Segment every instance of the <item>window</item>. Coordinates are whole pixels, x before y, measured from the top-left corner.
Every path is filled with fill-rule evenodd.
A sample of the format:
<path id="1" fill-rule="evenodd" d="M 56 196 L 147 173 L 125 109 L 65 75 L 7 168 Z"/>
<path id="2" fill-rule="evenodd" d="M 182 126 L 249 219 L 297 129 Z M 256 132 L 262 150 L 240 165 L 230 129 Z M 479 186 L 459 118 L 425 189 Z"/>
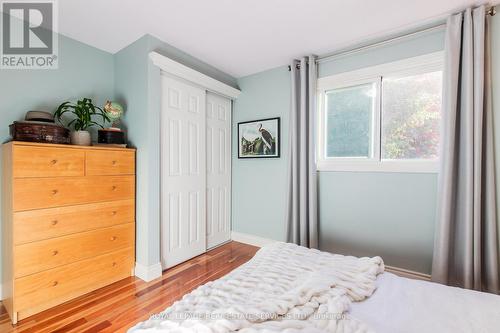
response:
<path id="1" fill-rule="evenodd" d="M 441 107 L 443 54 L 440 52 L 405 60 L 318 79 L 319 114 L 318 121 L 318 169 L 328 171 L 376 171 L 409 172 L 437 172 Z"/>
<path id="2" fill-rule="evenodd" d="M 331 90 L 326 92 L 326 134 L 327 132 L 326 153 L 326 157 L 343 157 L 366 158 L 372 156 L 373 152 L 374 118 L 376 111 L 376 84 L 372 83 L 366 83 L 353 86 Z"/>

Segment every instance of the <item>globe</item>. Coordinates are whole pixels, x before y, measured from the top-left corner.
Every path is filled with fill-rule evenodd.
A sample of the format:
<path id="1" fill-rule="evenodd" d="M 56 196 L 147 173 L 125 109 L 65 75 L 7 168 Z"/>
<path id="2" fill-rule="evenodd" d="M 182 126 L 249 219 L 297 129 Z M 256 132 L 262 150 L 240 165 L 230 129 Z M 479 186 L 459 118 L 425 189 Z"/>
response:
<path id="1" fill-rule="evenodd" d="M 117 126 L 114 124 L 118 122 L 118 121 L 122 116 L 124 112 L 124 111 L 123 107 L 119 104 L 115 102 L 107 101 L 104 107 L 104 111 L 110 120 L 113 124 L 113 126 Z"/>

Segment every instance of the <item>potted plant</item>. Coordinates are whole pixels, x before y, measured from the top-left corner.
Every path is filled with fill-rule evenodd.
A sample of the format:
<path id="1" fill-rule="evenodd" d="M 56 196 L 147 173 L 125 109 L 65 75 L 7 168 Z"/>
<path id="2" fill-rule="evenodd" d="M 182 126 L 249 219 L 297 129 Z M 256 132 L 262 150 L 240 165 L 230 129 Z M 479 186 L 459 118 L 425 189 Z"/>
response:
<path id="1" fill-rule="evenodd" d="M 91 145 L 91 136 L 87 129 L 93 126 L 99 126 L 103 129 L 103 126 L 97 122 L 93 120 L 93 117 L 97 116 L 102 118 L 102 121 L 110 121 L 108 117 L 100 107 L 95 106 L 90 98 L 84 98 L 77 101 L 75 105 L 68 101 L 61 104 L 54 113 L 54 118 L 62 123 L 62 117 L 65 113 L 70 112 L 76 117 L 70 121 L 66 126 L 75 129 L 70 133 L 71 144 L 88 146 Z"/>

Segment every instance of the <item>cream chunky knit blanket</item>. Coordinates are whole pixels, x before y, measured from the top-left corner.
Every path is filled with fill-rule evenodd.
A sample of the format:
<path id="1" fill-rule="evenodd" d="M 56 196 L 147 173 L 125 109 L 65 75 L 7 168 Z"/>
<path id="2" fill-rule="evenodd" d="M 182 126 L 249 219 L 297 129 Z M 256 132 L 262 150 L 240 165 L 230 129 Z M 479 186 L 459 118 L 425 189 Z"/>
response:
<path id="1" fill-rule="evenodd" d="M 252 333 L 291 332 L 330 332 L 334 333 L 371 332 L 368 328 L 360 322 L 352 318 L 346 313 L 352 301 L 360 301 L 372 295 L 375 289 L 376 276 L 384 271 L 384 265 L 381 257 L 367 258 L 358 258 L 332 254 L 285 243 L 276 243 L 260 249 L 250 261 L 220 279 L 201 286 L 185 296 L 164 311 L 137 325 L 128 331 L 135 333 L 152 332 L 227 333 L 231 332 Z"/>

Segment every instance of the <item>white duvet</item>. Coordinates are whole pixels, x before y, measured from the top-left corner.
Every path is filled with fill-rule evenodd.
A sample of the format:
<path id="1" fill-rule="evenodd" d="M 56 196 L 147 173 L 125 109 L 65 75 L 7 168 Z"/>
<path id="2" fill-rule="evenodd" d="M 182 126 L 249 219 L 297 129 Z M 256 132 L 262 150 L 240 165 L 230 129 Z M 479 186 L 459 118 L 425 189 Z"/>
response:
<path id="1" fill-rule="evenodd" d="M 199 287 L 162 312 L 130 329 L 129 332 L 187 332 L 222 333 L 238 331 L 243 333 L 294 332 L 336 332 L 340 333 L 361 332 L 370 332 L 369 328 L 359 321 L 350 317 L 346 312 L 353 301 L 360 301 L 372 295 L 376 287 L 375 279 L 385 269 L 381 257 L 367 258 L 358 258 L 331 254 L 286 243 L 275 243 L 259 250 L 251 260 L 222 278 Z"/>

